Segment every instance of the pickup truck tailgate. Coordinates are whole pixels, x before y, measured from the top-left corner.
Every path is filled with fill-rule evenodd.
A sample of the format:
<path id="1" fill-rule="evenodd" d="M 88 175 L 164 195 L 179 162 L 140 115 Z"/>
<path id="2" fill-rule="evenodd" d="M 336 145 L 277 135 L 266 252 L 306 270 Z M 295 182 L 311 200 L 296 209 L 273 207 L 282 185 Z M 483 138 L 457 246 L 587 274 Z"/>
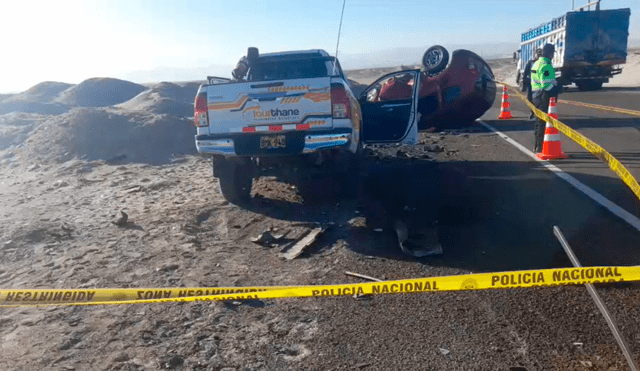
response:
<path id="1" fill-rule="evenodd" d="M 324 130 L 332 128 L 331 85 L 331 77 L 321 77 L 296 80 L 253 82 L 243 82 L 207 86 L 207 99 L 210 123 L 209 128 L 210 134 L 233 132 L 288 131 L 295 130 Z"/>

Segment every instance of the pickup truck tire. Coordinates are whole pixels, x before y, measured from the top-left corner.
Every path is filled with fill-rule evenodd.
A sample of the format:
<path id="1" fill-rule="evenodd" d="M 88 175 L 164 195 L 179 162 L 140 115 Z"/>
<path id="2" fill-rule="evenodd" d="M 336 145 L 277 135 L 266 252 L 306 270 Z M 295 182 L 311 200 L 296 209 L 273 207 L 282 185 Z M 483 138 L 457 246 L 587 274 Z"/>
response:
<path id="1" fill-rule="evenodd" d="M 436 45 L 429 48 L 424 54 L 422 59 L 422 63 L 425 71 L 429 74 L 436 74 L 440 72 L 445 69 L 449 61 L 449 54 L 447 50 L 443 47 L 439 45 Z"/>
<path id="2" fill-rule="evenodd" d="M 253 172 L 249 164 L 246 164 L 239 162 L 221 159 L 214 162 L 214 166 L 218 167 L 216 173 L 218 174 L 221 192 L 224 198 L 228 201 L 237 205 L 249 202 L 253 179 Z"/>

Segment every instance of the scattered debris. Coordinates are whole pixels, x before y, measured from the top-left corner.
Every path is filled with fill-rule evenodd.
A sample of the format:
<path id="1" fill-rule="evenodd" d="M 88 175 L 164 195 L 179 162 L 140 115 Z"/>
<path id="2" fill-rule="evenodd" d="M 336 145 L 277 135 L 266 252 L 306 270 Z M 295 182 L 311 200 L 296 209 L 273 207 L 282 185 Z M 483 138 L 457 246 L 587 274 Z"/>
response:
<path id="1" fill-rule="evenodd" d="M 367 366 L 369 366 L 372 364 L 370 363 L 364 362 L 366 363 L 360 363 L 355 365 L 355 368 L 363 368 Z"/>
<path id="2" fill-rule="evenodd" d="M 291 260 L 299 256 L 304 250 L 304 249 L 313 244 L 318 236 L 323 233 L 325 229 L 320 227 L 314 229 L 303 238 L 296 243 L 290 250 L 283 254 L 283 257 L 288 260 Z"/>
<path id="3" fill-rule="evenodd" d="M 123 226 L 127 224 L 128 222 L 128 214 L 121 210 L 121 216 L 116 222 L 112 221 L 112 224 L 119 226 Z"/>
<path id="4" fill-rule="evenodd" d="M 372 294 L 359 294 L 357 293 L 352 296 L 354 297 L 352 298 L 361 300 L 366 299 L 370 299 L 372 296 Z"/>
<path id="5" fill-rule="evenodd" d="M 365 279 L 372 281 L 378 282 L 382 282 L 382 280 L 372 277 L 356 273 L 347 271 L 346 270 L 345 274 L 348 275 Z"/>
<path id="6" fill-rule="evenodd" d="M 450 353 L 450 350 L 449 350 L 445 348 L 441 348 L 439 347 L 438 349 L 441 354 L 446 356 L 446 355 Z"/>
<path id="7" fill-rule="evenodd" d="M 445 149 L 441 146 L 437 144 L 434 144 L 430 145 L 426 145 L 424 146 L 424 150 L 430 152 L 443 152 L 444 150 Z"/>
<path id="8" fill-rule="evenodd" d="M 115 357 L 114 357 L 113 361 L 116 362 L 125 362 L 129 360 L 130 358 L 127 353 L 122 352 Z"/>
<path id="9" fill-rule="evenodd" d="M 127 193 L 132 193 L 137 192 L 142 190 L 142 187 L 138 185 L 133 187 L 132 187 L 125 190 L 124 192 Z"/>
<path id="10" fill-rule="evenodd" d="M 277 246 L 285 242 L 284 239 L 290 232 L 288 229 L 285 233 L 279 234 L 273 234 L 274 230 L 270 228 L 261 233 L 258 237 L 250 239 L 252 242 L 262 246 L 272 248 Z"/>
<path id="11" fill-rule="evenodd" d="M 443 253 L 442 246 L 437 241 L 436 231 L 435 226 L 431 231 L 431 236 L 424 234 L 416 236 L 412 239 L 409 238 L 409 232 L 405 223 L 398 219 L 393 226 L 397 234 L 399 244 L 404 254 L 413 257 L 423 257 L 433 255 L 438 255 Z"/>
<path id="12" fill-rule="evenodd" d="M 588 361 L 580 361 L 580 364 L 584 366 L 589 368 L 593 366 L 592 362 Z"/>

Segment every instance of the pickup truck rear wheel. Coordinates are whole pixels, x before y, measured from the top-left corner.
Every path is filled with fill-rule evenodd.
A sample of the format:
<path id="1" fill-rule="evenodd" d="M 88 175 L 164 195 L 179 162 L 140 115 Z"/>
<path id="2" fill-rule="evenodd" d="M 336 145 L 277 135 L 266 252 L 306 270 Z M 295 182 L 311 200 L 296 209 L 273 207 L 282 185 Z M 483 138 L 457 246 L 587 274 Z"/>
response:
<path id="1" fill-rule="evenodd" d="M 237 205 L 247 202 L 250 198 L 250 194 L 253 180 L 253 172 L 250 164 L 239 162 L 221 159 L 214 162 L 214 167 L 218 167 L 216 173 L 219 178 L 221 193 L 226 200 Z"/>

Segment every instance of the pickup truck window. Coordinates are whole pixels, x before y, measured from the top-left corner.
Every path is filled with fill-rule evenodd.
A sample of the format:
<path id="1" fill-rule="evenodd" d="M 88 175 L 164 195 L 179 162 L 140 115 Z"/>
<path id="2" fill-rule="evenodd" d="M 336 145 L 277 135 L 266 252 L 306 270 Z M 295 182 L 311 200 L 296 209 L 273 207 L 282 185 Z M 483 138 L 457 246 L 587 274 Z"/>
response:
<path id="1" fill-rule="evenodd" d="M 258 81 L 281 80 L 307 78 L 327 77 L 330 73 L 324 60 L 320 58 L 303 59 L 280 61 L 260 61 L 253 66 L 249 76 L 249 81 Z"/>

